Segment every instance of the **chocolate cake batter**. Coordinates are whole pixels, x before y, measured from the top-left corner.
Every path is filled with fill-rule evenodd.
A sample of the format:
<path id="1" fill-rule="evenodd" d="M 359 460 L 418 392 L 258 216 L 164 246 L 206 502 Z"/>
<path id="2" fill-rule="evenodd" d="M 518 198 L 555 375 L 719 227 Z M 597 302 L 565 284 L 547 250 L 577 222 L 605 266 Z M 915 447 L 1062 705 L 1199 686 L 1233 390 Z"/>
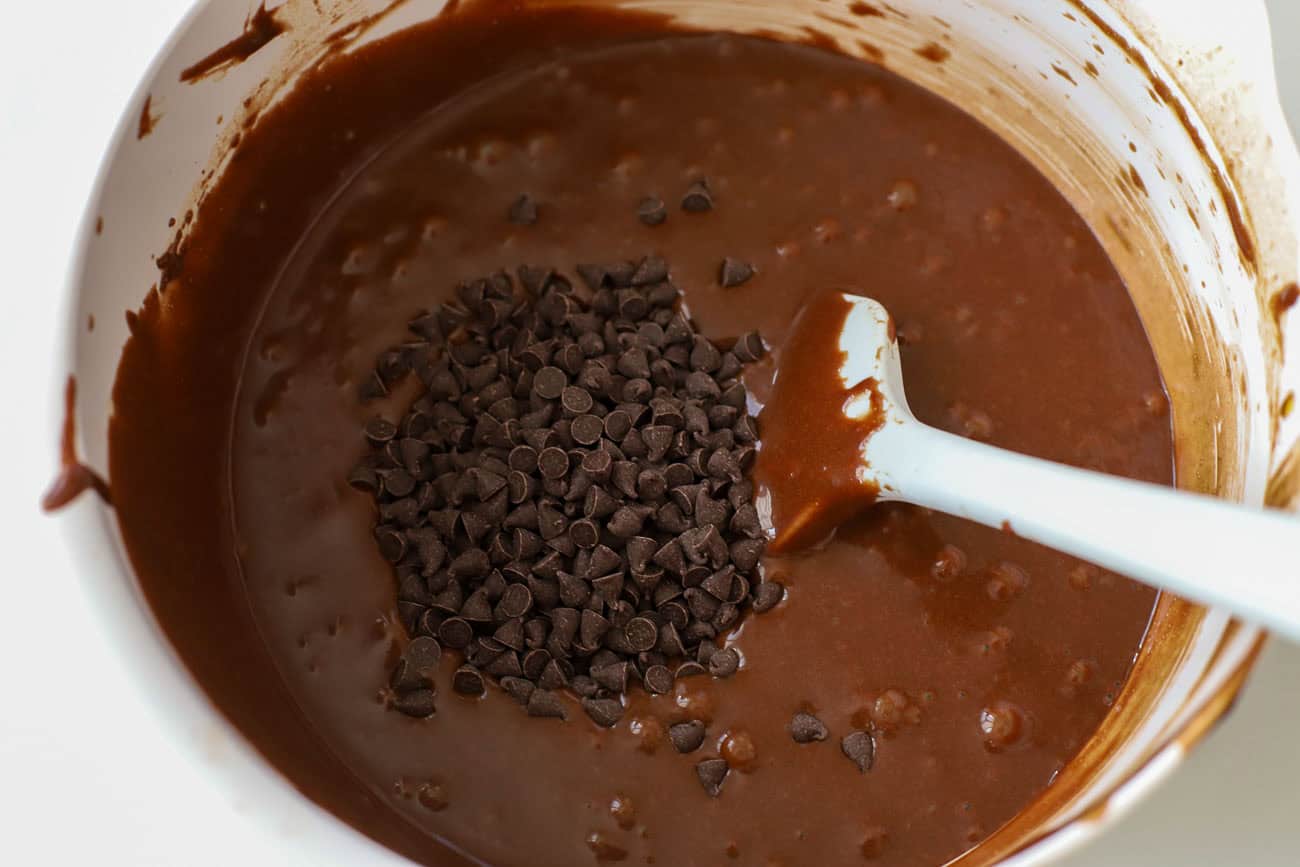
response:
<path id="1" fill-rule="evenodd" d="M 673 34 L 652 18 L 504 8 L 480 3 L 322 66 L 252 129 L 169 265 L 170 282 L 146 303 L 120 365 L 111 433 L 111 479 L 123 531 L 146 594 L 178 649 L 219 706 L 304 793 L 375 838 L 427 864 L 566 865 L 614 861 L 657 865 L 938 864 L 979 842 L 1038 794 L 1098 726 L 1126 676 L 1151 610 L 1155 592 L 1013 537 L 918 509 L 883 505 L 851 521 L 822 549 L 762 564 L 789 587 L 785 603 L 728 636 L 744 665 L 730 680 L 693 679 L 656 698 L 634 689 L 623 722 L 606 731 L 575 711 L 567 722 L 529 718 L 497 688 L 470 700 L 446 687 L 456 654 L 445 653 L 436 716 L 413 720 L 384 706 L 383 688 L 406 636 L 396 616 L 393 574 L 372 540 L 373 504 L 344 481 L 365 447 L 360 431 L 375 409 L 357 402 L 358 385 L 416 312 L 443 300 L 456 282 L 508 267 L 665 255 L 702 331 L 719 339 L 758 329 L 775 347 L 775 360 L 749 369 L 746 384 L 764 402 L 794 316 L 815 289 L 853 285 L 883 302 L 896 318 L 912 407 L 922 421 L 1042 457 L 1152 481 L 1170 482 L 1172 444 L 1159 373 L 1123 283 L 1087 228 L 1056 191 L 1007 145 L 954 108 L 882 70 L 817 49 L 728 36 Z M 707 720 L 709 737 L 697 756 L 720 755 L 733 766 L 719 797 L 710 799 L 665 732 L 681 719 Z M 862 728 L 875 732 L 874 767 L 863 773 L 839 751 L 838 736 Z M 716 207 L 698 215 L 677 208 L 682 190 L 707 176 Z M 718 287 L 720 255 L 755 264 L 758 274 L 738 288 Z M 796 744 L 789 727 L 798 712 L 814 713 L 832 736 Z M 536 225 L 510 224 L 506 209 L 525 191 L 540 204 Z M 669 202 L 667 222 L 647 227 L 635 214 L 646 195 Z M 396 393 L 388 406 L 397 418 L 408 398 Z"/>

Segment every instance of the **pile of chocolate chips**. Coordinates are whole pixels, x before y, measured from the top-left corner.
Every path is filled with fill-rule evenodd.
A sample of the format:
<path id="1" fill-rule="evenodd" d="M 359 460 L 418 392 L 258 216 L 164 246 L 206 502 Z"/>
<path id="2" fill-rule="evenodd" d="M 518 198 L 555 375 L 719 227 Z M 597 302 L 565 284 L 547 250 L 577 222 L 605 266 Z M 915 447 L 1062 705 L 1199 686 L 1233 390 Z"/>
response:
<path id="1" fill-rule="evenodd" d="M 383 397 L 399 381 L 414 374 L 423 388 L 400 421 L 373 418 L 364 431 L 372 449 L 350 476 L 351 485 L 374 494 L 380 518 L 373 537 L 397 573 L 400 616 L 412 639 L 392 675 L 394 706 L 415 717 L 435 711 L 433 676 L 444 648 L 464 655 L 451 686 L 460 693 L 481 694 L 489 677 L 535 716 L 564 718 L 566 710 L 556 691 L 571 690 L 594 722 L 611 727 L 623 716 L 625 692 L 635 682 L 651 693 L 667 693 L 681 677 L 733 675 L 741 662 L 737 653 L 714 642 L 748 612 L 774 608 L 785 592 L 777 582 L 764 582 L 757 569 L 766 542 L 747 474 L 759 436 L 740 377 L 743 365 L 760 359 L 767 351 L 759 334 L 747 333 L 726 347 L 704 338 L 678 309 L 680 296 L 664 260 L 650 255 L 638 262 L 577 266 L 578 282 L 548 268 L 527 267 L 459 285 L 455 300 L 409 322 L 414 339 L 383 354 L 361 394 L 368 399 Z"/>

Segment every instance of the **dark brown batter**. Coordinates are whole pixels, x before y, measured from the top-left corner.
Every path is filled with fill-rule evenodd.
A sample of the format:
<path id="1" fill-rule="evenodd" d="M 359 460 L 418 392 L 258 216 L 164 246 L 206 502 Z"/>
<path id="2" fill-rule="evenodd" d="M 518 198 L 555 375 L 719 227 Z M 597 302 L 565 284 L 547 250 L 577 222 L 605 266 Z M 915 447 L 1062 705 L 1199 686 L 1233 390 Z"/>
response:
<path id="1" fill-rule="evenodd" d="M 462 855 L 493 865 L 574 865 L 618 858 L 657 865 L 941 863 L 982 839 L 1033 798 L 1094 731 L 1123 681 L 1147 623 L 1155 592 L 1007 535 L 904 506 L 880 507 L 852 521 L 822 550 L 764 564 L 790 587 L 786 603 L 730 636 L 745 665 L 730 681 L 695 680 L 660 698 L 634 691 L 623 723 L 604 731 L 576 712 L 567 723 L 529 718 L 496 689 L 473 701 L 442 687 L 435 718 L 414 721 L 384 707 L 379 693 L 405 637 L 396 617 L 392 574 L 371 540 L 372 504 L 343 481 L 364 448 L 357 385 L 415 312 L 441 301 L 456 281 L 532 261 L 557 265 L 658 251 L 669 260 L 701 330 L 720 339 L 756 328 L 776 346 L 776 361 L 750 370 L 750 390 L 765 402 L 791 320 L 814 289 L 851 284 L 881 300 L 897 320 L 912 407 L 922 421 L 1043 457 L 1168 483 L 1172 447 L 1158 371 L 1122 282 L 1084 224 L 1042 177 L 1000 140 L 948 105 L 882 70 L 817 50 L 733 37 L 667 36 L 653 19 L 505 9 L 499 2 L 392 38 L 320 68 L 251 131 L 174 261 L 176 280 L 142 309 L 115 386 L 110 459 L 122 529 L 145 590 L 178 649 L 220 706 L 305 793 L 373 836 L 425 863 L 462 863 Z M 708 752 L 736 764 L 719 799 L 710 799 L 663 732 L 687 717 L 709 720 Z M 813 711 L 834 734 L 870 727 L 878 733 L 875 768 L 861 775 L 834 740 L 796 745 L 787 727 L 797 711 Z M 675 200 L 697 176 L 709 177 L 717 208 L 706 215 L 681 214 Z M 720 254 L 756 264 L 758 275 L 738 289 L 716 286 Z M 521 228 L 504 217 L 522 191 L 541 203 L 541 221 Z M 641 225 L 634 209 L 646 194 L 673 204 L 664 226 Z"/>

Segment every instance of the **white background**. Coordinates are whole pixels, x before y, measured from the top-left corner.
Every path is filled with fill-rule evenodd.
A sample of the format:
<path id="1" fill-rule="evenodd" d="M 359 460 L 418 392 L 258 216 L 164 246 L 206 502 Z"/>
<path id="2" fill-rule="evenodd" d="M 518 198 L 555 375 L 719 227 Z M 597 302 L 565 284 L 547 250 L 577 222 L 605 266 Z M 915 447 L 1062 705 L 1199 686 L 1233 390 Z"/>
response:
<path id="1" fill-rule="evenodd" d="M 222 798 L 170 743 L 168 734 L 151 718 L 83 601 L 54 521 L 39 515 L 35 504 L 54 471 L 55 438 L 50 429 L 63 372 L 53 370 L 58 299 L 73 233 L 98 162 L 119 113 L 156 50 L 184 12 L 188 0 L 6 0 L 3 7 L 4 48 L 0 52 L 0 364 L 8 379 L 0 394 L 0 449 L 7 467 L 0 481 L 0 790 L 0 865 L 97 863 L 199 867 L 243 861 L 293 863 L 292 853 L 276 852 L 257 823 Z M 1300 865 L 1300 648 L 1271 644 L 1236 711 L 1169 782 L 1107 837 L 1070 861 L 1070 865 Z M 1282 89 L 1293 119 L 1300 122 L 1300 0 L 1271 0 Z"/>

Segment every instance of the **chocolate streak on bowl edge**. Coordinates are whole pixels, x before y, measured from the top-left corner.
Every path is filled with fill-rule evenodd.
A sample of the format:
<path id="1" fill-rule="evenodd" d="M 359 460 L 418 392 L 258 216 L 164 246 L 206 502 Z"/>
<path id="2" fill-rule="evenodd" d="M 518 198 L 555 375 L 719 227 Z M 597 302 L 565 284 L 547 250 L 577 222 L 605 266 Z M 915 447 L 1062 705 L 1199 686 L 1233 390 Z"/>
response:
<path id="1" fill-rule="evenodd" d="M 75 418 L 76 378 L 70 375 L 67 379 L 65 389 L 65 413 L 61 436 L 60 453 L 61 467 L 59 473 L 42 498 L 41 504 L 43 511 L 52 512 L 65 508 L 87 490 L 94 490 L 106 504 L 112 504 L 109 485 L 101 476 L 81 462 L 77 455 Z"/>

